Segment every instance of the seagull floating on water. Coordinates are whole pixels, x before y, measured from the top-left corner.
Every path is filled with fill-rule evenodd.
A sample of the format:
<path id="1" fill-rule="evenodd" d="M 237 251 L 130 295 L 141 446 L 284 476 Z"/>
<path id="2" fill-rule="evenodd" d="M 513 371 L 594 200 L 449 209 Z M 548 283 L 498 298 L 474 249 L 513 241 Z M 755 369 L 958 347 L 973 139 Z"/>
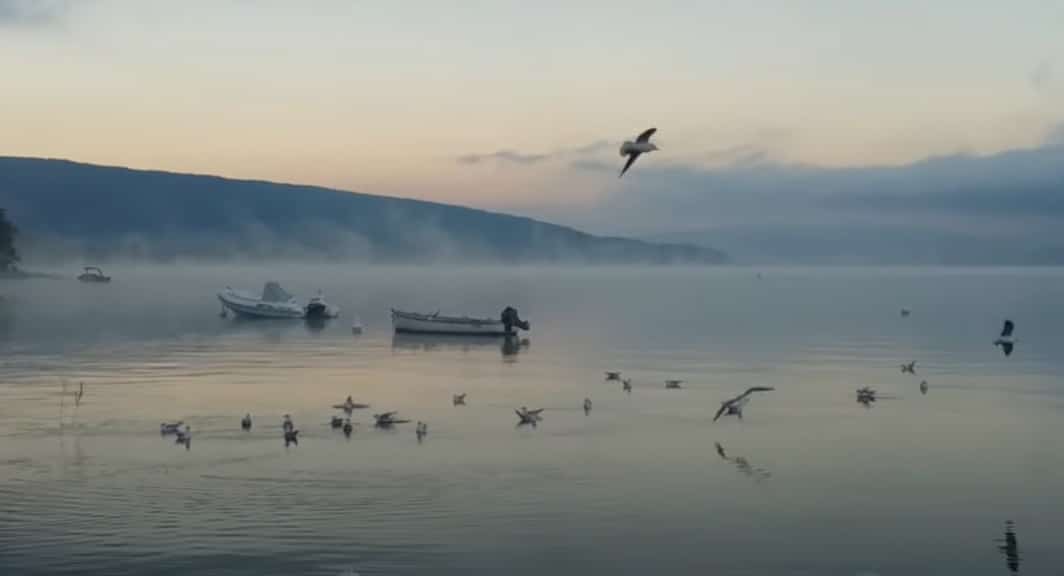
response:
<path id="1" fill-rule="evenodd" d="M 542 408 L 538 409 L 530 410 L 523 406 L 521 408 L 515 411 L 519 419 L 519 424 L 530 424 L 535 425 L 538 421 L 542 420 L 541 414 L 543 410 Z"/>
<path id="2" fill-rule="evenodd" d="M 928 384 L 926 380 L 922 380 L 919 387 L 922 394 L 926 394 L 929 388 Z"/>
<path id="3" fill-rule="evenodd" d="M 246 431 L 251 429 L 252 425 L 252 419 L 249 413 L 242 418 L 241 423 L 241 428 Z"/>
<path id="4" fill-rule="evenodd" d="M 465 404 L 466 392 L 461 394 L 454 394 L 452 397 L 452 402 L 455 407 L 460 405 L 464 406 Z"/>
<path id="5" fill-rule="evenodd" d="M 342 429 L 346 437 L 350 437 L 353 429 L 352 423 L 351 423 L 350 419 L 345 419 Z"/>
<path id="6" fill-rule="evenodd" d="M 1011 320 L 1006 319 L 1001 332 L 999 338 L 994 341 L 994 346 L 1000 346 L 1006 357 L 1010 356 L 1013 350 L 1016 341 L 1012 339 L 1012 335 L 1015 325 Z"/>
<path id="7" fill-rule="evenodd" d="M 714 418 L 715 422 L 723 415 L 736 415 L 741 421 L 743 408 L 749 400 L 752 393 L 766 391 L 773 391 L 774 387 L 753 386 L 749 388 L 743 393 L 736 397 L 721 403 L 721 406 Z"/>
<path id="8" fill-rule="evenodd" d="M 621 171 L 618 178 L 622 177 L 628 170 L 639 156 L 644 153 L 648 153 L 660 149 L 648 140 L 656 132 L 657 128 L 650 128 L 639 134 L 635 142 L 629 141 L 625 141 L 620 148 L 620 155 L 629 157 Z"/>
<path id="9" fill-rule="evenodd" d="M 294 444 L 298 445 L 298 437 L 299 431 L 294 429 L 286 429 L 284 432 L 284 439 L 286 448 L 290 444 Z"/>
<path id="10" fill-rule="evenodd" d="M 186 425 L 183 430 L 181 429 L 176 430 L 175 435 L 176 433 L 175 443 L 180 444 L 185 444 L 186 450 L 190 449 L 191 435 L 191 431 L 190 427 Z"/>
<path id="11" fill-rule="evenodd" d="M 331 428 L 335 429 L 339 429 L 343 426 L 344 419 L 339 416 L 333 416 L 330 421 Z"/>
<path id="12" fill-rule="evenodd" d="M 592 407 L 592 402 L 589 398 L 585 398 L 583 404 L 583 409 L 585 413 L 585 415 L 589 413 Z"/>
<path id="13" fill-rule="evenodd" d="M 677 379 L 670 379 L 665 381 L 665 389 L 678 389 L 682 388 L 681 384 L 685 381 Z"/>
<path id="14" fill-rule="evenodd" d="M 913 361 L 908 364 L 900 364 L 901 372 L 904 373 L 915 374 L 915 369 L 916 361 Z"/>
<path id="15" fill-rule="evenodd" d="M 375 422 L 375 426 L 382 428 L 387 428 L 397 424 L 407 423 L 410 420 L 396 418 L 397 412 L 395 411 L 387 412 L 373 415 Z"/>
<path id="16" fill-rule="evenodd" d="M 632 389 L 632 382 L 630 378 L 625 378 L 627 379 L 622 380 L 622 388 L 625 392 L 630 393 L 631 393 Z"/>
<path id="17" fill-rule="evenodd" d="M 427 424 L 419 420 L 416 425 L 416 430 L 415 430 L 417 438 L 419 442 L 427 435 Z"/>
<path id="18" fill-rule="evenodd" d="M 620 380 L 621 375 L 621 371 L 605 371 L 605 379 L 608 381 L 613 381 Z"/>

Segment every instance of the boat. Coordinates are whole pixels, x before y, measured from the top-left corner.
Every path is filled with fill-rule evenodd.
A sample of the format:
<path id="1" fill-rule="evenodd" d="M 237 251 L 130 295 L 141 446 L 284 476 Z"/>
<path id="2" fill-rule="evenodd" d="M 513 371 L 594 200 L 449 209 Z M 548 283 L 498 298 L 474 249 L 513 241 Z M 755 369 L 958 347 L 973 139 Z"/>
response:
<path id="1" fill-rule="evenodd" d="M 83 273 L 78 276 L 77 279 L 82 282 L 95 283 L 108 283 L 111 281 L 111 277 L 105 275 L 99 267 L 91 266 L 87 266 L 83 268 Z"/>
<path id="2" fill-rule="evenodd" d="M 301 305 L 276 282 L 270 281 L 265 284 L 261 296 L 256 296 L 250 293 L 227 287 L 217 295 L 224 309 L 230 310 L 239 316 L 262 318 L 288 318 L 301 319 L 306 316 L 306 308 Z"/>
<path id="3" fill-rule="evenodd" d="M 391 309 L 393 327 L 396 333 L 412 333 L 480 336 L 511 336 L 517 333 L 516 329 L 529 330 L 529 324 L 518 317 L 516 309 L 508 306 L 501 314 L 499 319 L 446 316 L 441 315 L 437 312 L 432 314 L 422 314 Z"/>
<path id="4" fill-rule="evenodd" d="M 304 308 L 306 319 L 327 319 L 336 318 L 339 314 L 339 308 L 335 306 L 328 304 L 324 299 L 320 290 L 318 295 L 310 299 L 308 303 Z"/>

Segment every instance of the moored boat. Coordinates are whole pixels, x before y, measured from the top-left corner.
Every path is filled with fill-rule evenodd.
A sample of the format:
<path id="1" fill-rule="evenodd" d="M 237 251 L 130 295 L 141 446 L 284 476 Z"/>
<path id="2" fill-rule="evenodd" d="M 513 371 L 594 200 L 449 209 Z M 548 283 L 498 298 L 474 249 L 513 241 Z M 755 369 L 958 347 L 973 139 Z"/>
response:
<path id="1" fill-rule="evenodd" d="M 445 316 L 438 314 L 422 314 L 391 309 L 393 327 L 396 333 L 448 334 L 453 335 L 486 336 L 504 336 L 516 334 L 516 329 L 529 330 L 529 324 L 519 318 L 515 309 L 508 307 L 503 311 L 499 319 Z"/>
<path id="2" fill-rule="evenodd" d="M 229 310 L 240 316 L 263 318 L 304 318 L 306 314 L 305 307 L 301 305 L 276 282 L 266 282 L 261 296 L 227 287 L 217 295 L 225 309 Z"/>
<path id="3" fill-rule="evenodd" d="M 87 266 L 83 268 L 83 273 L 78 276 L 77 279 L 82 282 L 93 283 L 108 283 L 111 281 L 111 277 L 105 275 L 99 267 L 91 266 Z"/>

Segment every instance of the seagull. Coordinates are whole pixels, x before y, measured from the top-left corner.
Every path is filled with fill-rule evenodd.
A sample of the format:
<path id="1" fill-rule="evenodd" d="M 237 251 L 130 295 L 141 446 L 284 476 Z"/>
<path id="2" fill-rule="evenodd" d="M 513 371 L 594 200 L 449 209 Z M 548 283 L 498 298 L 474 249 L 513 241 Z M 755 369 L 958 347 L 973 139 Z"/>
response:
<path id="1" fill-rule="evenodd" d="M 294 444 L 298 445 L 298 437 L 299 431 L 294 429 L 286 429 L 284 432 L 284 437 L 285 445 L 287 448 L 289 444 Z"/>
<path id="2" fill-rule="evenodd" d="M 632 382 L 630 378 L 622 380 L 622 388 L 625 392 L 630 393 L 631 393 L 632 389 Z"/>
<path id="3" fill-rule="evenodd" d="M 900 315 L 903 317 L 909 317 L 911 313 L 910 309 L 902 308 L 900 311 Z"/>
<path id="4" fill-rule="evenodd" d="M 285 414 L 283 417 L 283 422 L 282 427 L 286 435 L 294 430 L 294 425 L 289 414 Z"/>
<path id="5" fill-rule="evenodd" d="M 541 414 L 543 410 L 542 408 L 533 410 L 530 410 L 523 406 L 521 408 L 515 411 L 515 412 L 520 420 L 519 424 L 535 424 L 542 419 Z"/>
<path id="6" fill-rule="evenodd" d="M 681 384 L 685 381 L 677 379 L 670 379 L 665 381 L 665 389 L 678 389 L 682 388 Z"/>
<path id="7" fill-rule="evenodd" d="M 592 407 L 592 402 L 589 398 L 585 398 L 583 404 L 583 409 L 586 415 L 589 413 Z"/>
<path id="8" fill-rule="evenodd" d="M 926 380 L 922 380 L 920 384 L 920 390 L 922 394 L 926 394 L 929 388 L 928 384 Z"/>
<path id="9" fill-rule="evenodd" d="M 635 142 L 629 141 L 625 141 L 620 148 L 620 156 L 628 156 L 628 159 L 620 173 L 618 178 L 622 177 L 641 154 L 659 150 L 657 146 L 649 141 L 650 137 L 656 132 L 657 128 L 650 128 L 639 134 Z"/>
<path id="10" fill-rule="evenodd" d="M 350 419 L 345 419 L 343 426 L 343 431 L 345 436 L 349 437 L 352 433 L 353 427 Z"/>
<path id="11" fill-rule="evenodd" d="M 386 428 L 396 424 L 399 424 L 409 422 L 409 420 L 399 419 L 395 418 L 397 411 L 393 411 L 380 414 L 374 414 L 375 425 L 380 428 Z"/>
<path id="12" fill-rule="evenodd" d="M 84 382 L 80 382 L 79 390 L 75 395 L 75 406 L 79 405 L 84 393 Z"/>
<path id="13" fill-rule="evenodd" d="M 191 435 L 191 431 L 190 427 L 186 425 L 184 430 L 179 429 L 174 433 L 176 434 L 175 443 L 179 444 L 183 444 L 186 446 L 186 450 L 190 449 Z"/>
<path id="14" fill-rule="evenodd" d="M 175 434 L 179 432 L 183 423 L 182 421 L 178 421 L 174 423 L 164 423 L 166 422 L 160 424 L 160 434 L 165 435 Z"/>
<path id="15" fill-rule="evenodd" d="M 246 414 L 244 418 L 241 421 L 241 428 L 246 431 L 251 429 L 252 425 L 252 420 L 250 414 Z"/>
<path id="16" fill-rule="evenodd" d="M 333 416 L 330 421 L 330 426 L 334 429 L 338 429 L 342 427 L 343 423 L 343 419 L 339 416 Z"/>
<path id="17" fill-rule="evenodd" d="M 418 421 L 416 425 L 416 430 L 415 430 L 417 438 L 419 442 L 423 439 L 426 434 L 427 436 L 427 426 L 424 422 Z"/>
<path id="18" fill-rule="evenodd" d="M 721 403 L 721 406 L 714 418 L 715 422 L 723 415 L 735 415 L 742 419 L 742 411 L 745 405 L 749 400 L 750 396 L 753 392 L 768 391 L 774 390 L 773 387 L 754 386 L 749 388 L 742 394 L 734 398 Z"/>
<path id="19" fill-rule="evenodd" d="M 1011 337 L 1014 329 L 1014 323 L 1010 320 L 1006 319 L 1001 332 L 999 338 L 994 341 L 994 346 L 1000 346 L 1006 357 L 1010 356 L 1013 350 L 1016 341 Z"/>
<path id="20" fill-rule="evenodd" d="M 466 393 L 461 394 L 454 394 L 452 397 L 452 402 L 455 407 L 460 405 L 464 406 L 465 404 Z"/>
<path id="21" fill-rule="evenodd" d="M 605 377 L 606 381 L 613 381 L 620 380 L 621 372 L 619 371 L 605 371 Z"/>
<path id="22" fill-rule="evenodd" d="M 915 369 L 916 361 L 913 361 L 908 364 L 900 364 L 901 372 L 904 373 L 915 374 Z"/>
<path id="23" fill-rule="evenodd" d="M 857 402 L 868 408 L 869 408 L 871 404 L 877 400 L 877 393 L 872 387 L 865 387 L 857 389 Z"/>

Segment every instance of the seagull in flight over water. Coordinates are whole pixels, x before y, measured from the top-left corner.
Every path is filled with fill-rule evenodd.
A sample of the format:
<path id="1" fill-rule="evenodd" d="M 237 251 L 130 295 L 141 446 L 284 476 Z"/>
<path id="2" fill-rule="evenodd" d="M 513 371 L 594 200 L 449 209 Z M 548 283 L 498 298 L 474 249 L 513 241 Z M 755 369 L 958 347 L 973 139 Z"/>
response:
<path id="1" fill-rule="evenodd" d="M 623 176 L 641 154 L 659 150 L 657 146 L 649 141 L 650 137 L 656 132 L 657 128 L 649 128 L 643 132 L 636 138 L 635 142 L 629 141 L 625 141 L 620 148 L 620 155 L 629 157 L 618 177 L 619 178 Z"/>
<path id="2" fill-rule="evenodd" d="M 915 374 L 915 369 L 916 361 L 913 361 L 908 364 L 901 364 L 900 367 L 902 373 L 906 373 Z"/>
<path id="3" fill-rule="evenodd" d="M 764 391 L 773 391 L 774 387 L 755 386 L 748 388 L 745 392 L 734 398 L 722 402 L 720 408 L 713 419 L 716 421 L 723 415 L 735 415 L 742 419 L 742 411 L 744 407 L 749 400 L 752 393 Z"/>
<path id="4" fill-rule="evenodd" d="M 1012 339 L 1012 335 L 1014 328 L 1014 323 L 1010 320 L 1006 319 L 1001 332 L 999 338 L 994 341 L 994 346 L 1000 346 L 1006 357 L 1010 356 L 1013 350 L 1016 341 Z"/>

